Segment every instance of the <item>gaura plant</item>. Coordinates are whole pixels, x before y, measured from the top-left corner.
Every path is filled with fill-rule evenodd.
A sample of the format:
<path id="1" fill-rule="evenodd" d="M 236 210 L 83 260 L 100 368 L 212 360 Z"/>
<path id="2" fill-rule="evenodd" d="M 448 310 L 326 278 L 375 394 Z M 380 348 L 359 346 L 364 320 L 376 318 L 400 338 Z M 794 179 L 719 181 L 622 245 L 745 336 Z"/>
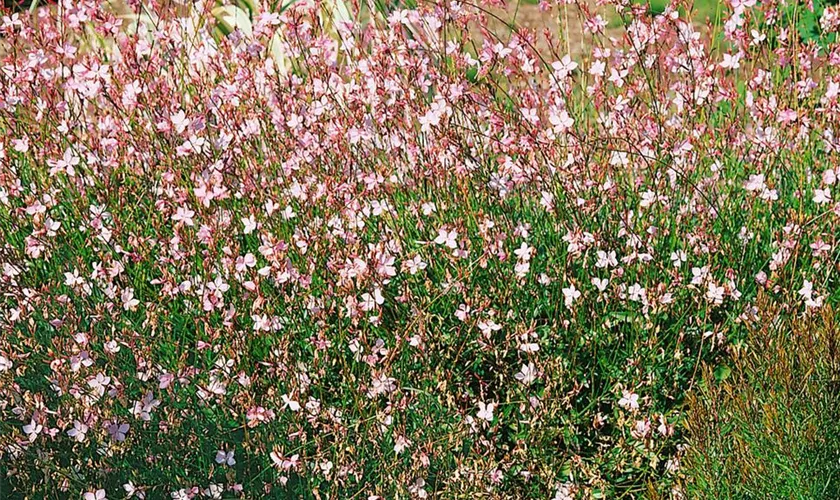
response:
<path id="1" fill-rule="evenodd" d="M 226 36 L 212 12 L 219 4 L 132 3 L 119 19 L 98 0 L 73 0 L 26 15 L 0 15 L 0 33 L 10 49 L 0 52 L 0 473 L 0 498 L 386 498 L 705 498 L 696 490 L 746 476 L 768 478 L 747 491 L 735 484 L 711 498 L 838 498 L 836 367 L 810 361 L 813 352 L 837 360 L 832 323 L 839 300 L 840 47 L 805 42 L 778 17 L 779 3 L 742 1 L 722 6 L 718 37 L 685 16 L 686 1 L 653 16 L 623 0 L 608 0 L 595 12 L 587 1 L 544 3 L 548 14 L 578 9 L 587 47 L 570 52 L 550 25 L 540 53 L 541 34 L 523 28 L 494 30 L 487 19 L 496 2 L 426 1 L 353 28 L 354 38 L 338 40 L 323 27 L 319 4 L 232 11 Z M 717 383 L 735 396 L 686 406 L 687 394 L 716 394 L 702 384 Z M 283 75 L 268 48 L 277 29 L 288 65 Z M 753 435 L 761 438 L 762 457 L 740 445 Z M 615 29 L 604 19 L 614 7 L 627 21 Z M 771 400 L 782 419 L 751 405 Z M 827 9 L 820 25 L 833 26 L 839 17 Z M 773 489 L 776 476 L 792 487 Z"/>

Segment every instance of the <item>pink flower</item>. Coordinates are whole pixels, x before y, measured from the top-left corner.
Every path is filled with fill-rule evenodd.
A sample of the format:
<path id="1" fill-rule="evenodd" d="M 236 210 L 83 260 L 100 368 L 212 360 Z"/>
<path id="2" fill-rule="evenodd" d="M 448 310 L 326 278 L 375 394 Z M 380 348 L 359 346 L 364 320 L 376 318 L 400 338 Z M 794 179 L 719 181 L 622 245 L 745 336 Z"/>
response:
<path id="1" fill-rule="evenodd" d="M 560 134 L 564 133 L 574 125 L 574 120 L 565 109 L 556 112 L 552 111 L 549 115 L 549 121 L 552 126 L 552 129 L 555 134 Z"/>
<path id="2" fill-rule="evenodd" d="M 62 158 L 58 160 L 49 160 L 48 164 L 52 167 L 49 172 L 50 176 L 56 175 L 58 173 L 62 171 L 72 178 L 75 174 L 75 166 L 79 165 L 80 160 L 73 152 L 71 148 L 67 148 L 64 153 Z"/>
<path id="3" fill-rule="evenodd" d="M 135 310 L 139 302 L 134 296 L 134 289 L 129 287 L 129 288 L 124 289 L 121 295 L 121 299 L 123 303 L 123 308 L 127 311 L 131 311 Z"/>
<path id="4" fill-rule="evenodd" d="M 193 218 L 196 213 L 185 206 L 180 206 L 176 211 L 176 213 L 171 216 L 172 221 L 181 222 L 188 226 L 194 226 Z"/>
<path id="5" fill-rule="evenodd" d="M 112 439 L 118 442 L 121 442 L 125 440 L 130 427 L 129 424 L 125 423 L 112 422 L 112 423 L 108 425 L 107 430 Z"/>
<path id="6" fill-rule="evenodd" d="M 447 231 L 444 227 L 438 230 L 438 235 L 433 242 L 439 245 L 444 245 L 452 249 L 457 248 L 457 239 L 458 235 L 457 231 L 453 230 Z"/>
<path id="7" fill-rule="evenodd" d="M 723 54 L 723 58 L 720 64 L 721 67 L 727 69 L 736 69 L 740 67 L 740 54 L 732 55 L 727 53 Z"/>

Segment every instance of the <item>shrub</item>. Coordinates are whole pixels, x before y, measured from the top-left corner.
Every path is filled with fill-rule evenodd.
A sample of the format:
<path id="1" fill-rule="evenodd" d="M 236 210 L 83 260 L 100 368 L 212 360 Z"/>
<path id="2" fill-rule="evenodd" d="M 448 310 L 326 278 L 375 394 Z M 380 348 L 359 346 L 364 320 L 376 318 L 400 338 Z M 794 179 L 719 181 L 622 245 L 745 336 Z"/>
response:
<path id="1" fill-rule="evenodd" d="M 685 395 L 699 384 L 702 363 L 725 364 L 763 310 L 760 294 L 790 317 L 811 318 L 839 302 L 836 181 L 840 49 L 804 41 L 779 22 L 777 3 L 727 5 L 717 37 L 679 15 L 690 7 L 677 3 L 653 18 L 646 7 L 610 2 L 627 27 L 608 33 L 605 18 L 586 3 L 540 6 L 556 16 L 578 15 L 589 51 L 572 58 L 568 40 L 515 27 L 491 30 L 496 5 L 421 1 L 416 8 L 366 14 L 368 21 L 327 23 L 318 4 L 295 4 L 281 13 L 261 10 L 243 29 L 216 30 L 213 16 L 184 18 L 161 2 L 143 4 L 151 16 L 122 17 L 92 1 L 62 1 L 59 8 L 3 17 L 0 74 L 0 291 L 0 448 L 11 496 L 147 495 L 151 498 L 238 495 L 250 497 L 617 497 L 682 495 Z M 213 12 L 214 4 L 195 3 L 195 12 Z"/>

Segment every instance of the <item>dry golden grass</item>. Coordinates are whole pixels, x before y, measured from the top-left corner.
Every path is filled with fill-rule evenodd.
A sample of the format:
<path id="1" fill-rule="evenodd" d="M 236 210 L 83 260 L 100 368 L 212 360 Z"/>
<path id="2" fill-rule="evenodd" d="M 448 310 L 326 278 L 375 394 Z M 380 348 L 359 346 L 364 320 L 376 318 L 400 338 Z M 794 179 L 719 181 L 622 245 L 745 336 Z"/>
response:
<path id="1" fill-rule="evenodd" d="M 840 493 L 840 372 L 840 336 L 834 311 L 827 307 L 820 314 L 806 317 L 790 317 L 765 296 L 759 302 L 760 314 L 743 347 L 733 351 L 728 367 L 704 367 L 704 382 L 696 393 L 689 395 L 689 413 L 687 421 L 691 446 L 685 460 L 689 498 L 837 498 Z"/>

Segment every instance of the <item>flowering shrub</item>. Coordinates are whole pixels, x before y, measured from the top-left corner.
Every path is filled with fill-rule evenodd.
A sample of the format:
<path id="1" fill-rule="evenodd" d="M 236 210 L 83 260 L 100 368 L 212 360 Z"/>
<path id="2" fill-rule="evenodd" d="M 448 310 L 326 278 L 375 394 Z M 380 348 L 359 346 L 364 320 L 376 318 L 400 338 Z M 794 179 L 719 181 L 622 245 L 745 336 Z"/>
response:
<path id="1" fill-rule="evenodd" d="M 420 497 L 600 498 L 622 495 L 683 495 L 686 400 L 709 365 L 723 379 L 732 349 L 749 349 L 748 332 L 767 319 L 756 299 L 760 291 L 787 318 L 818 314 L 838 301 L 837 180 L 840 49 L 803 39 L 781 19 L 779 2 L 732 2 L 719 28 L 708 30 L 689 21 L 687 5 L 673 4 L 656 17 L 623 1 L 539 5 L 553 20 L 580 17 L 584 54 L 575 57 L 553 21 L 546 33 L 490 28 L 497 5 L 422 1 L 415 9 L 379 14 L 374 7 L 327 28 L 316 5 L 293 5 L 281 14 L 263 11 L 246 32 L 212 37 L 214 26 L 167 14 L 168 2 L 148 3 L 157 23 L 130 31 L 100 2 L 63 0 L 58 7 L 2 17 L 0 192 L 0 415 L 0 456 L 12 494 L 92 498 L 293 497 L 365 498 Z M 608 31 L 610 15 L 622 18 L 621 32 Z M 835 25 L 836 10 L 826 9 L 822 23 Z"/>

